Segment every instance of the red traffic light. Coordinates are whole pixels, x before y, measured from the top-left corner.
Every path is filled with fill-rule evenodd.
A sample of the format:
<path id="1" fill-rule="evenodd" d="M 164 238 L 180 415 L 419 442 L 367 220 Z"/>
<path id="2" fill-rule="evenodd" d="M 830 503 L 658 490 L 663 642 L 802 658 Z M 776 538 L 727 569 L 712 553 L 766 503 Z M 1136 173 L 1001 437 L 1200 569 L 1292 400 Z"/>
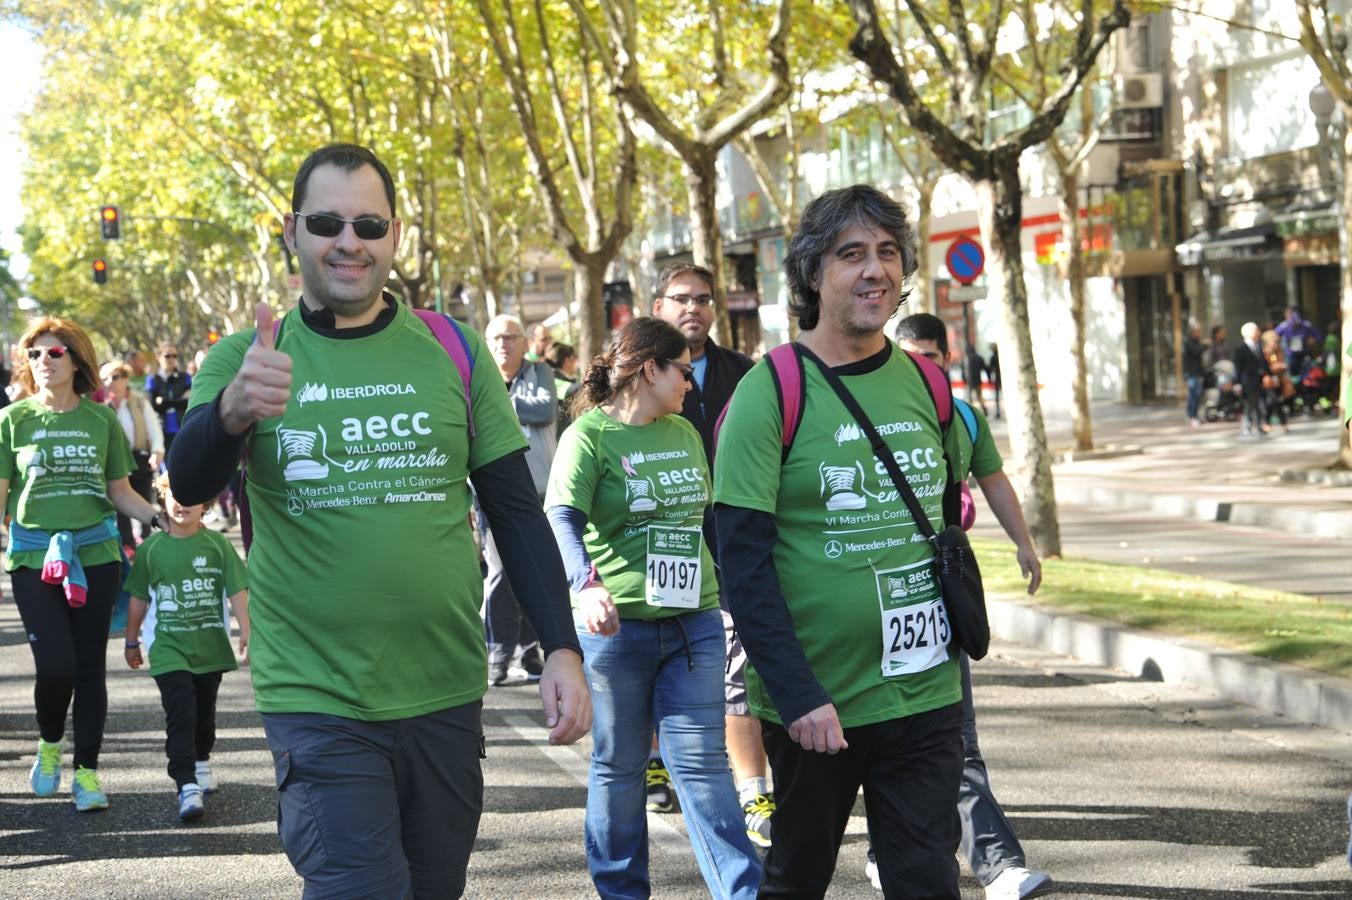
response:
<path id="1" fill-rule="evenodd" d="M 96 284 L 103 284 L 107 282 L 108 267 L 106 261 L 102 259 L 95 259 L 92 264 L 94 280 Z"/>
<path id="2" fill-rule="evenodd" d="M 113 240 L 120 239 L 120 212 L 117 206 L 108 205 L 101 207 L 100 216 L 102 238 Z"/>

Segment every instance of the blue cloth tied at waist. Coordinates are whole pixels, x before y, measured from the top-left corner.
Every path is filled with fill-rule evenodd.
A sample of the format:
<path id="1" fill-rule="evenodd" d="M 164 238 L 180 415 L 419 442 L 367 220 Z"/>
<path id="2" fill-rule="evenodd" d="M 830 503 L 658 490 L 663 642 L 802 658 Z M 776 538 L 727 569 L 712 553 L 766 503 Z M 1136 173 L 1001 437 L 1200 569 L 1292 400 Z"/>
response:
<path id="1" fill-rule="evenodd" d="M 88 583 L 78 553 L 78 549 L 119 538 L 115 517 L 108 517 L 96 525 L 77 531 L 59 531 L 51 533 L 25 527 L 14 521 L 10 527 L 10 542 L 6 557 L 16 552 L 46 550 L 41 576 L 44 582 L 62 585 L 69 605 L 74 608 L 84 607 L 86 600 Z"/>

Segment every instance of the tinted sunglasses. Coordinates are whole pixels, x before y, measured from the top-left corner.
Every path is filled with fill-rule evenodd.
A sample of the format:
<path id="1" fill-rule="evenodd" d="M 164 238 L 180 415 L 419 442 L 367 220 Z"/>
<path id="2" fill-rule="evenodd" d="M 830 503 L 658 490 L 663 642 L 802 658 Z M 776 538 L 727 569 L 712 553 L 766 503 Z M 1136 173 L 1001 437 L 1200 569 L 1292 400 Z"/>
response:
<path id="1" fill-rule="evenodd" d="M 327 213 L 307 214 L 297 212 L 292 215 L 304 220 L 307 232 L 320 237 L 329 238 L 337 237 L 342 231 L 345 224 L 351 224 L 357 237 L 363 240 L 377 240 L 385 237 L 391 224 L 390 220 L 372 216 L 364 216 L 350 221 Z"/>
<path id="2" fill-rule="evenodd" d="M 66 355 L 68 348 L 59 346 L 45 348 L 41 347 L 32 347 L 27 349 L 27 358 L 31 361 L 39 361 L 45 353 L 50 358 L 55 360 L 60 359 Z"/>

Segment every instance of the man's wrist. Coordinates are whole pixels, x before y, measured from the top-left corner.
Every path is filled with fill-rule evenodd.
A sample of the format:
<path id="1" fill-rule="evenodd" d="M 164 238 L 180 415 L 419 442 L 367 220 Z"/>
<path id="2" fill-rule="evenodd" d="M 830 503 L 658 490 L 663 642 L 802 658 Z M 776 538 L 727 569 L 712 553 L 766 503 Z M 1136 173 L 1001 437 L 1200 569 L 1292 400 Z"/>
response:
<path id="1" fill-rule="evenodd" d="M 125 641 L 125 648 L 129 650 L 134 649 L 139 649 L 141 645 L 139 641 Z"/>

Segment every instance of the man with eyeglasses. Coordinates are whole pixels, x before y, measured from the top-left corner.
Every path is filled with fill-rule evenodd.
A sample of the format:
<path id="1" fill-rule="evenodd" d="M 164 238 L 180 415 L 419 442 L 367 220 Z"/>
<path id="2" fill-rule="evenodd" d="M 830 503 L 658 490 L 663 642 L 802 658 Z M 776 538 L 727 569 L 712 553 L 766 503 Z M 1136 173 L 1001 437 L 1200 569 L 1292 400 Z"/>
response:
<path id="1" fill-rule="evenodd" d="M 659 275 L 652 314 L 677 327 L 685 335 L 690 352 L 694 388 L 686 393 L 682 414 L 699 431 L 713 472 L 715 457 L 714 426 L 740 380 L 753 367 L 753 361 L 743 353 L 716 345 L 709 334 L 715 315 L 713 275 L 708 269 L 685 262 L 667 267 Z M 771 839 L 770 819 L 775 806 L 766 781 L 767 766 L 759 721 L 751 714 L 747 704 L 745 680 L 746 656 L 728 610 L 726 597 L 720 592 L 729 663 L 725 668 L 725 723 L 728 752 L 744 813 L 748 837 L 759 847 L 768 847 Z M 713 516 L 705 516 L 706 544 L 716 553 Z M 661 781 L 666 769 L 649 773 L 656 790 L 671 789 Z"/>
<path id="2" fill-rule="evenodd" d="M 166 450 L 171 446 L 180 429 L 182 418 L 188 407 L 190 400 L 192 377 L 178 368 L 178 349 L 172 342 L 164 342 L 159 345 L 158 356 L 160 371 L 145 378 L 145 391 L 161 421 Z"/>
<path id="3" fill-rule="evenodd" d="M 385 166 L 367 148 L 338 143 L 313 152 L 299 168 L 283 230 L 288 247 L 299 259 L 303 287 L 300 302 L 275 325 L 269 307 L 259 304 L 255 329 L 222 338 L 203 363 L 185 423 L 169 459 L 173 491 L 181 503 L 199 503 L 220 491 L 244 455 L 254 539 L 249 553 L 252 673 L 255 695 L 275 764 L 280 840 L 309 897 L 460 897 L 483 803 L 481 705 L 488 684 L 481 619 L 482 583 L 468 515 L 472 481 L 522 603 L 547 654 L 540 689 L 552 743 L 572 743 L 588 731 L 592 714 L 568 600 L 566 576 L 525 460 L 526 443 L 497 368 L 480 335 L 461 328 L 474 375 L 465 386 L 447 349 L 426 324 L 385 290 L 400 235 L 393 180 Z"/>
<path id="4" fill-rule="evenodd" d="M 555 396 L 553 371 L 547 363 L 528 360 L 525 335 L 521 322 L 515 316 L 499 315 L 488 322 L 484 335 L 501 377 L 506 386 L 522 431 L 530 445 L 526 458 L 538 497 L 543 501 L 549 478 L 550 466 L 557 448 L 557 429 L 558 403 Z M 538 682 L 543 668 L 538 641 L 529 621 L 523 618 L 518 600 L 506 575 L 503 560 L 486 522 L 481 522 L 486 569 L 484 619 L 488 656 L 489 685 L 498 686 L 507 682 L 514 658 L 526 680 Z"/>

